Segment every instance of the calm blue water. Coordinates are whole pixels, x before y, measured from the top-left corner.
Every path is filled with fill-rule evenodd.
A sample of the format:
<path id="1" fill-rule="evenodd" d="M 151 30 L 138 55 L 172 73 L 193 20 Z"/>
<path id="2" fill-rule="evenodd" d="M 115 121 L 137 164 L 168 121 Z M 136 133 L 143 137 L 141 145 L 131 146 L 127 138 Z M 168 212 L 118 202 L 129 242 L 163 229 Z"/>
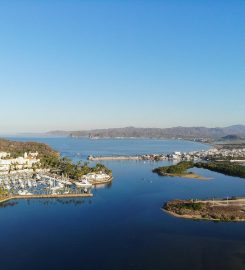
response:
<path id="1" fill-rule="evenodd" d="M 95 140 L 85 139 L 63 138 L 62 137 L 56 138 L 31 138 L 9 137 L 13 140 L 28 141 L 34 141 L 46 143 L 50 145 L 55 149 L 59 151 L 63 155 L 75 159 L 86 159 L 88 155 L 129 155 L 144 154 L 163 153 L 163 152 L 167 153 L 175 151 L 190 151 L 195 150 L 208 149 L 210 146 L 202 144 L 188 141 L 176 140 L 166 140 L 126 139 L 105 139 Z"/>
<path id="2" fill-rule="evenodd" d="M 200 169 L 195 169 L 199 174 L 215 178 L 208 181 L 200 181 L 188 179 L 161 177 L 151 173 L 152 168 L 169 162 L 109 161 L 104 163 L 113 170 L 114 179 L 111 185 L 95 189 L 93 198 L 86 199 L 34 200 L 12 201 L 10 206 L 5 204 L 0 208 L 0 234 L 1 244 L 0 261 L 1 269 L 108 269 L 140 269 L 144 270 L 149 269 L 245 269 L 245 223 L 217 223 L 205 221 L 194 221 L 175 218 L 170 216 L 161 210 L 163 203 L 168 200 L 178 198 L 205 198 L 210 197 L 245 196 L 245 179 L 230 177 Z M 89 154 L 131 154 L 153 152 L 167 152 L 177 150 L 185 151 L 204 148 L 208 146 L 181 141 L 123 140 L 75 140 L 67 138 L 45 139 L 39 140 L 44 141 L 67 155 L 76 159 L 84 157 Z"/>

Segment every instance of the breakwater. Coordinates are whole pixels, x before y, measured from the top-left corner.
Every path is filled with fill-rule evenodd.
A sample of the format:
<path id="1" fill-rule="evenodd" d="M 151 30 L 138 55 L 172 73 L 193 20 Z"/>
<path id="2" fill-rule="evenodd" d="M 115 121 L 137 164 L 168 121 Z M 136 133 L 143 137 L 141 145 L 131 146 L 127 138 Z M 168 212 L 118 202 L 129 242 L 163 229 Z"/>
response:
<path id="1" fill-rule="evenodd" d="M 16 195 L 4 197 L 0 199 L 0 203 L 11 200 L 16 199 L 40 199 L 57 198 L 76 198 L 87 197 L 91 197 L 94 195 L 91 193 L 81 193 L 77 194 L 42 194 L 24 195 Z"/>
<path id="2" fill-rule="evenodd" d="M 142 156 L 90 156 L 89 155 L 88 160 L 93 161 L 99 161 L 116 160 L 142 160 Z"/>

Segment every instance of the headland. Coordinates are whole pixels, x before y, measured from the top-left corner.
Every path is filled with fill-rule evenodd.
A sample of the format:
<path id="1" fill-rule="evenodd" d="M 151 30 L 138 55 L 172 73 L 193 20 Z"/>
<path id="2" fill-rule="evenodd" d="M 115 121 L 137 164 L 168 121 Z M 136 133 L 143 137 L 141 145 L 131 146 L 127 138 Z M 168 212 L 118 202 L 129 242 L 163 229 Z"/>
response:
<path id="1" fill-rule="evenodd" d="M 89 166 L 87 162 L 79 162 L 75 163 L 71 160 L 65 157 L 61 157 L 60 154 L 45 144 L 28 142 L 18 142 L 6 140 L 0 140 L 0 201 L 19 198 L 42 198 L 65 197 L 87 197 L 92 196 L 91 189 L 95 185 L 110 183 L 112 180 L 112 171 L 102 164 L 97 164 L 93 167 Z"/>

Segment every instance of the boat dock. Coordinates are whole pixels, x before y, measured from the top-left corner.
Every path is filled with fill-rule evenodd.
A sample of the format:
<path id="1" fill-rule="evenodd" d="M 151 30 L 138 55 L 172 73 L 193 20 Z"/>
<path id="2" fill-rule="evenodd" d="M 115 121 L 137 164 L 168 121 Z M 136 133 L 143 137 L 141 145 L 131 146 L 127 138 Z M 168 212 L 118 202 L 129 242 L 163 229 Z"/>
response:
<path id="1" fill-rule="evenodd" d="M 18 195 L 8 196 L 1 199 L 0 198 L 0 203 L 11 200 L 16 199 L 41 199 L 58 198 L 76 198 L 91 197 L 94 195 L 91 193 L 81 193 L 75 194 L 69 193 L 71 194 L 41 194 L 23 195 Z"/>

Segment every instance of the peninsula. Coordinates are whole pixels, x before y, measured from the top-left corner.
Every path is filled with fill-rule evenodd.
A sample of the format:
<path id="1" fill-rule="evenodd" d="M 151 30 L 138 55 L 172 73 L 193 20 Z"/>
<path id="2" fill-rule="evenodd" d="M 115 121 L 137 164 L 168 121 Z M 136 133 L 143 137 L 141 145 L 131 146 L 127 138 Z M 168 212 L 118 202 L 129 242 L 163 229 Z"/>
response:
<path id="1" fill-rule="evenodd" d="M 111 182 L 112 178 L 112 172 L 102 164 L 97 164 L 91 168 L 87 162 L 83 163 L 82 162 L 74 163 L 69 159 L 65 157 L 61 157 L 59 153 L 47 145 L 42 143 L 30 142 L 19 142 L 0 139 L 0 201 L 7 200 L 13 198 L 18 198 L 21 196 L 27 198 L 68 197 L 91 196 L 91 189 L 93 185 L 104 184 Z"/>
<path id="2" fill-rule="evenodd" d="M 163 209 L 170 214 L 177 217 L 191 219 L 198 219 L 218 221 L 245 221 L 245 198 L 227 198 L 219 200 L 175 200 L 168 202 L 164 204 Z"/>
<path id="3" fill-rule="evenodd" d="M 194 167 L 195 164 L 193 162 L 189 161 L 182 161 L 176 165 L 166 166 L 153 169 L 153 173 L 156 173 L 161 176 L 165 176 L 178 177 L 195 179 L 202 180 L 207 180 L 210 179 L 196 174 L 192 172 L 188 172 L 187 170 Z"/>

